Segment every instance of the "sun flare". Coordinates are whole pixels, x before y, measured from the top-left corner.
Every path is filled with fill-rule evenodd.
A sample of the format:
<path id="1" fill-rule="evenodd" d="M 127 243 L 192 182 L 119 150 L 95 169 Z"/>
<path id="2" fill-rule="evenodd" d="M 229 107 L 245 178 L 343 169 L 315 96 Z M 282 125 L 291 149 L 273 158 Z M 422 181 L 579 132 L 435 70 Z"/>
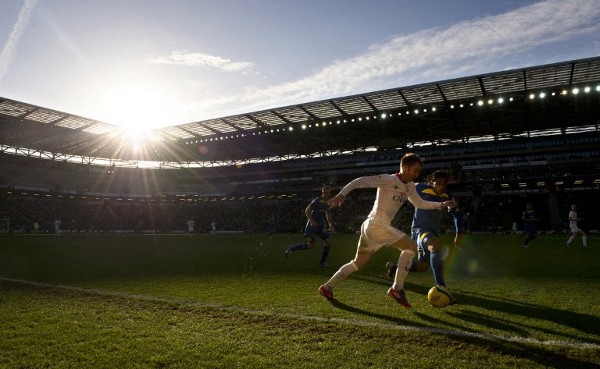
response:
<path id="1" fill-rule="evenodd" d="M 175 102 L 168 96 L 164 93 L 151 89 L 138 86 L 124 88 L 114 89 L 104 98 L 102 120 L 108 123 L 121 126 L 128 136 L 136 137 L 149 130 L 161 127 L 177 124 L 174 120 L 177 116 L 177 110 Z"/>

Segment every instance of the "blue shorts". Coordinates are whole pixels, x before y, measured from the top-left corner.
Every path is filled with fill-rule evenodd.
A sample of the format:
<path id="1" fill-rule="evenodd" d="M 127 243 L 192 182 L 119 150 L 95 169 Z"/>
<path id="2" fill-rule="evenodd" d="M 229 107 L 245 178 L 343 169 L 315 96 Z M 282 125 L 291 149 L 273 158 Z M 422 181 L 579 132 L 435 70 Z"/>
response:
<path id="1" fill-rule="evenodd" d="M 323 241 L 329 238 L 330 237 L 328 232 L 324 227 L 318 228 L 314 228 L 309 224 L 307 224 L 305 228 L 304 235 L 304 237 L 309 238 L 311 243 L 314 243 L 317 237 L 321 238 Z"/>
<path id="2" fill-rule="evenodd" d="M 533 236 L 537 234 L 537 230 L 535 226 L 531 225 L 525 225 L 524 229 L 524 233 L 529 236 Z"/>

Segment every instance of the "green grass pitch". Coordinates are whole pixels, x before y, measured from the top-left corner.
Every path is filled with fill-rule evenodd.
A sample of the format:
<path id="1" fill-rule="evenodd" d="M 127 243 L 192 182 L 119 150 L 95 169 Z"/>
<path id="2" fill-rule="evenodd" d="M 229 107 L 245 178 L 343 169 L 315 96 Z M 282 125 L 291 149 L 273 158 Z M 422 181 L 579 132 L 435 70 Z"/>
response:
<path id="1" fill-rule="evenodd" d="M 528 250 L 521 247 L 523 235 L 467 235 L 463 252 L 451 248 L 446 259 L 446 282 L 460 304 L 443 309 L 431 307 L 425 297 L 433 282 L 431 272 L 410 273 L 405 286 L 412 309 L 404 309 L 385 294 L 391 283 L 384 270 L 384 263 L 397 260 L 397 252 L 385 247 L 372 258 L 371 263 L 338 286 L 334 292 L 338 301 L 332 304 L 319 295 L 316 289 L 355 254 L 357 235 L 332 235 L 331 269 L 319 269 L 320 248 L 293 253 L 289 259 L 283 259 L 284 247 L 302 241 L 302 235 L 193 235 L 62 235 L 0 235 L 0 368 L 466 368 L 600 368 L 600 238 L 588 237 L 589 249 L 583 249 L 579 238 L 570 249 L 565 248 L 566 235 L 543 235 L 531 242 Z"/>

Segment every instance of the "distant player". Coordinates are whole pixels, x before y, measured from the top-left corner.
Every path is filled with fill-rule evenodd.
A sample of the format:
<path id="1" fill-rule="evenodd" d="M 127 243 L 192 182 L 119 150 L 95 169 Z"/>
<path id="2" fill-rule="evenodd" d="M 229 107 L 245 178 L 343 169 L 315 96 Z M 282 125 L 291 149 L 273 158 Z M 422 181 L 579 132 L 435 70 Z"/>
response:
<path id="1" fill-rule="evenodd" d="M 284 255 L 287 259 L 292 252 L 311 249 L 314 245 L 317 237 L 321 238 L 324 244 L 319 265 L 324 268 L 328 266 L 327 259 L 330 252 L 331 244 L 328 228 L 334 230 L 331 212 L 327 203 L 331 197 L 331 188 L 328 186 L 323 186 L 321 190 L 321 195 L 313 199 L 308 205 L 305 210 L 305 214 L 308 219 L 304 231 L 305 242 L 290 246 L 285 250 Z"/>
<path id="2" fill-rule="evenodd" d="M 444 277 L 444 270 L 442 253 L 443 247 L 440 238 L 442 231 L 442 224 L 446 212 L 445 209 L 428 209 L 416 208 L 413 216 L 413 220 L 411 228 L 412 234 L 412 239 L 417 243 L 418 258 L 411 263 L 410 272 L 418 272 L 427 271 L 430 266 L 434 280 L 437 286 L 447 287 Z M 433 173 L 427 183 L 420 183 L 416 185 L 417 194 L 425 200 L 441 203 L 451 201 L 450 195 L 446 192 L 449 176 L 446 171 L 438 170 Z M 461 248 L 461 241 L 464 230 L 462 213 L 455 206 L 447 212 L 452 216 L 455 229 L 454 245 Z M 395 275 L 397 266 L 390 263 L 386 266 L 388 269 L 388 274 L 391 278 Z M 456 299 L 451 295 L 451 304 L 456 303 Z"/>
<path id="3" fill-rule="evenodd" d="M 570 248 L 571 242 L 578 236 L 576 235 L 581 235 L 582 239 L 583 247 L 588 247 L 587 242 L 587 237 L 585 232 L 578 227 L 578 222 L 582 220 L 578 215 L 577 208 L 577 204 L 572 204 L 571 209 L 568 216 L 570 230 L 572 234 L 565 245 Z"/>
<path id="4" fill-rule="evenodd" d="M 526 206 L 526 210 L 522 213 L 522 219 L 524 223 L 524 233 L 526 236 L 523 245 L 524 248 L 528 248 L 529 242 L 537 237 L 537 229 L 535 224 L 539 219 L 533 209 L 533 205 L 531 202 L 527 202 Z"/>
<path id="5" fill-rule="evenodd" d="M 55 234 L 59 234 L 61 230 L 61 226 L 62 224 L 61 220 L 57 219 L 55 219 L 54 222 L 54 228 Z"/>
<path id="6" fill-rule="evenodd" d="M 187 222 L 188 232 L 188 237 L 192 238 L 191 237 L 194 232 L 195 221 L 193 219 L 189 219 Z"/>

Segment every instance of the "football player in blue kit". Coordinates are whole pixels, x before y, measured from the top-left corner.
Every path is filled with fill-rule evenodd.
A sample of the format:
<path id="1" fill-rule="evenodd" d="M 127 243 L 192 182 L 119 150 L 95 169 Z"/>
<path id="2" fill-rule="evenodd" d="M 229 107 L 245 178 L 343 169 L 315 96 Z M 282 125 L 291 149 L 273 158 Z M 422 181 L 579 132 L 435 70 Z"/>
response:
<path id="1" fill-rule="evenodd" d="M 448 292 L 444 277 L 443 248 L 440 238 L 442 230 L 442 224 L 446 210 L 442 209 L 426 209 L 416 208 L 414 214 L 411 228 L 412 238 L 417 243 L 418 258 L 413 261 L 409 270 L 418 272 L 427 271 L 430 267 L 436 284 L 449 294 L 451 305 L 456 303 L 456 299 Z M 452 200 L 446 192 L 449 176 L 446 171 L 439 170 L 432 173 L 428 182 L 416 184 L 417 193 L 425 200 L 435 202 L 444 202 Z M 455 229 L 454 246 L 459 247 L 464 230 L 462 224 L 462 219 L 457 206 L 447 210 L 452 217 Z M 395 275 L 397 266 L 387 262 L 388 275 L 391 277 Z"/>
<path id="2" fill-rule="evenodd" d="M 324 244 L 321 255 L 320 266 L 324 268 L 328 267 L 327 260 L 330 250 L 331 244 L 328 229 L 334 230 L 331 212 L 328 203 L 331 197 L 331 188 L 328 186 L 323 186 L 321 190 L 321 195 L 313 199 L 309 204 L 305 210 L 305 214 L 308 220 L 305 227 L 304 235 L 306 242 L 301 243 L 288 247 L 284 253 L 285 258 L 288 258 L 292 252 L 311 249 L 314 245 L 317 237 L 321 238 Z"/>
<path id="3" fill-rule="evenodd" d="M 526 235 L 526 239 L 524 240 L 523 247 L 528 248 L 529 242 L 537 237 L 537 230 L 535 224 L 539 219 L 533 209 L 533 205 L 530 201 L 526 205 L 526 209 L 522 215 L 522 219 L 524 222 L 524 234 Z"/>

